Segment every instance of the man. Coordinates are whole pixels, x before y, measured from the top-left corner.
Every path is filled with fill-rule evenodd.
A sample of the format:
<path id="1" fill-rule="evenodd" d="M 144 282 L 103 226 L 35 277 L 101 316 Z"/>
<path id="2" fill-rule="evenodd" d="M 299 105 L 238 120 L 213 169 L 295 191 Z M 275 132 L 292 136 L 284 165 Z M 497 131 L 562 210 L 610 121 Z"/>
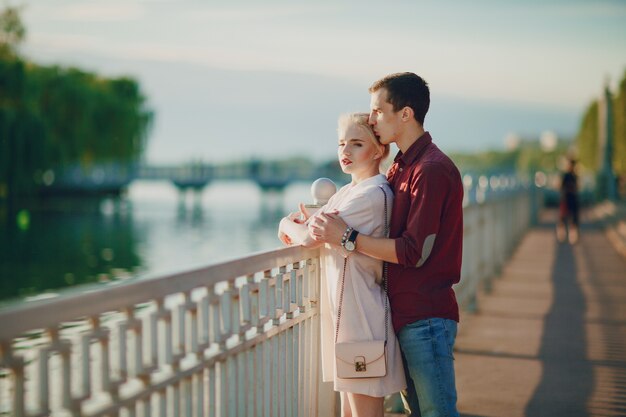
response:
<path id="1" fill-rule="evenodd" d="M 575 169 L 576 163 L 576 159 L 569 159 L 568 164 L 567 171 L 563 173 L 562 178 L 560 191 L 561 191 L 559 210 L 559 220 L 557 223 L 557 238 L 559 242 L 564 242 L 567 231 L 568 240 L 571 244 L 575 244 L 578 240 L 579 220 L 578 187 L 578 182 Z"/>
<path id="2" fill-rule="evenodd" d="M 395 196 L 390 225 L 390 238 L 375 238 L 353 231 L 346 233 L 347 226 L 340 218 L 341 214 L 322 214 L 315 217 L 310 224 L 310 231 L 316 240 L 343 245 L 348 250 L 355 250 L 388 263 L 388 289 L 394 327 L 402 350 L 408 387 L 403 397 L 411 416 L 431 417 L 440 416 L 457 416 L 455 378 L 452 352 L 459 318 L 458 307 L 452 285 L 460 281 L 463 225 L 462 212 L 463 188 L 459 172 L 455 165 L 432 141 L 430 134 L 424 130 L 424 120 L 430 104 L 429 86 L 422 78 L 412 73 L 400 73 L 387 76 L 371 85 L 371 109 L 369 122 L 383 144 L 395 142 L 399 150 L 387 175 Z"/>

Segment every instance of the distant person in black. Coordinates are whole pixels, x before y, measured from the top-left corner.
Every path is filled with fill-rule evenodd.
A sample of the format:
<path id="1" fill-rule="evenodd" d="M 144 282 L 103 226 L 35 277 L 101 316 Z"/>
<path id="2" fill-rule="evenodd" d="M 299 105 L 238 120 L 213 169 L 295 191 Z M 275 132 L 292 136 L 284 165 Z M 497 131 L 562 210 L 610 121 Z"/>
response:
<path id="1" fill-rule="evenodd" d="M 571 158 L 568 162 L 568 169 L 562 176 L 559 212 L 559 221 L 557 225 L 557 239 L 561 242 L 565 241 L 566 233 L 570 243 L 573 244 L 577 242 L 578 238 L 579 216 L 578 187 L 578 182 L 575 170 L 576 161 Z"/>

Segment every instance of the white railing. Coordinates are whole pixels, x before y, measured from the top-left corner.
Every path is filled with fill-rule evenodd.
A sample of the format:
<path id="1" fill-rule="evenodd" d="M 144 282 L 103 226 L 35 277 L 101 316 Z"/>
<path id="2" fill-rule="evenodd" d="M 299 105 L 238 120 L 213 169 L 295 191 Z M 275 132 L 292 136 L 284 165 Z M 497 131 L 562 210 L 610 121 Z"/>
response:
<path id="1" fill-rule="evenodd" d="M 489 291 L 491 286 L 491 281 L 499 272 L 520 239 L 530 226 L 532 213 L 531 196 L 529 192 L 523 190 L 495 198 L 486 203 L 470 205 L 464 208 L 464 222 L 463 259 L 460 283 L 454 287 L 459 305 L 468 310 L 475 309 L 477 292 L 481 289 Z"/>
<path id="2" fill-rule="evenodd" d="M 297 247 L 259 254 L 193 271 L 147 280 L 142 280 L 23 305 L 0 312 L 0 406 L 3 413 L 18 416 L 77 415 L 234 416 L 257 416 L 328 415 L 320 401 L 318 308 L 319 274 L 318 252 Z"/>
<path id="3" fill-rule="evenodd" d="M 321 382 L 318 300 L 319 296 L 319 251 L 293 247 L 258 254 L 192 271 L 154 278 L 120 283 L 109 287 L 91 287 L 51 299 L 28 303 L 0 311 L 0 413 L 18 416 L 118 416 L 330 416 L 335 414 L 336 406 L 331 384 Z M 529 224 L 531 213 L 529 192 L 520 191 L 480 204 L 470 205 L 464 209 L 465 234 L 462 279 L 455 289 L 460 306 L 473 308 L 477 290 L 496 274 Z"/>

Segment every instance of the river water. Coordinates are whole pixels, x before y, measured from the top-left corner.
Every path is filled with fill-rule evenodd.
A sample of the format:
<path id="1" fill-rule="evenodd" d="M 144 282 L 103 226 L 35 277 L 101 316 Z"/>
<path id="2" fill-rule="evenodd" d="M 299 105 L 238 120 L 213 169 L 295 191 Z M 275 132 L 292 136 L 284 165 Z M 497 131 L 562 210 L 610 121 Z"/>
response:
<path id="1" fill-rule="evenodd" d="M 199 198 L 191 194 L 181 197 L 177 189 L 167 182 L 137 181 L 130 186 L 126 197 L 119 200 L 105 200 L 96 204 L 77 201 L 56 201 L 52 208 L 30 212 L 21 222 L 10 221 L 0 225 L 0 301 L 37 298 L 60 289 L 81 284 L 139 277 L 148 279 L 152 276 L 189 269 L 280 247 L 276 232 L 280 218 L 296 207 L 299 202 L 311 202 L 310 183 L 292 183 L 281 193 L 263 193 L 255 183 L 248 181 L 216 181 L 208 185 Z"/>

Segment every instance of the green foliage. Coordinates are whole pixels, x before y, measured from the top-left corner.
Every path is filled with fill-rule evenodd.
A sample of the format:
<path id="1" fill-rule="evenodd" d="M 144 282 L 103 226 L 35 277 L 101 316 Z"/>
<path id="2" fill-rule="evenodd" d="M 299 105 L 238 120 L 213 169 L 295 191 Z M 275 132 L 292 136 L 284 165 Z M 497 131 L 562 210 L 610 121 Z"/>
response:
<path id="1" fill-rule="evenodd" d="M 93 164 L 110 162 L 131 163 L 138 160 L 145 149 L 147 137 L 154 114 L 147 108 L 145 99 L 136 81 L 126 77 L 109 79 L 74 68 L 48 67 L 26 62 L 11 52 L 23 37 L 25 32 L 15 9 L 8 9 L 0 15 L 0 73 L 0 198 L 32 195 L 36 190 L 45 171 L 58 169 L 70 165 L 80 164 L 86 167 Z"/>
<path id="2" fill-rule="evenodd" d="M 584 115 L 576 140 L 577 145 L 580 152 L 580 161 L 583 166 L 595 172 L 599 171 L 601 158 L 599 146 L 599 103 L 595 100 L 588 107 Z M 626 176 L 626 71 L 612 100 L 613 116 L 613 157 L 612 161 L 614 172 L 619 176 Z"/>
<path id="3" fill-rule="evenodd" d="M 471 154 L 451 153 L 451 157 L 462 173 L 471 173 L 480 175 L 485 174 L 508 172 L 517 174 L 521 176 L 526 176 L 538 171 L 549 173 L 558 171 L 560 159 L 569 152 L 571 145 L 571 140 L 559 140 L 555 148 L 550 150 L 543 150 L 538 139 L 526 139 L 516 149 L 499 151 L 493 150 Z"/>
<path id="4" fill-rule="evenodd" d="M 619 175 L 626 176 L 626 70 L 618 88 L 617 94 L 614 100 L 614 155 L 613 164 L 615 172 Z"/>
<path id="5" fill-rule="evenodd" d="M 581 165 L 594 172 L 598 170 L 599 166 L 598 132 L 599 127 L 598 124 L 598 102 L 594 100 L 588 107 L 583 117 L 580 129 L 576 139 L 577 146 L 579 150 L 579 161 Z"/>
<path id="6" fill-rule="evenodd" d="M 24 39 L 26 34 L 26 30 L 20 19 L 19 12 L 19 8 L 13 7 L 6 7 L 0 14 L 0 57 L 14 56 L 19 45 Z"/>

